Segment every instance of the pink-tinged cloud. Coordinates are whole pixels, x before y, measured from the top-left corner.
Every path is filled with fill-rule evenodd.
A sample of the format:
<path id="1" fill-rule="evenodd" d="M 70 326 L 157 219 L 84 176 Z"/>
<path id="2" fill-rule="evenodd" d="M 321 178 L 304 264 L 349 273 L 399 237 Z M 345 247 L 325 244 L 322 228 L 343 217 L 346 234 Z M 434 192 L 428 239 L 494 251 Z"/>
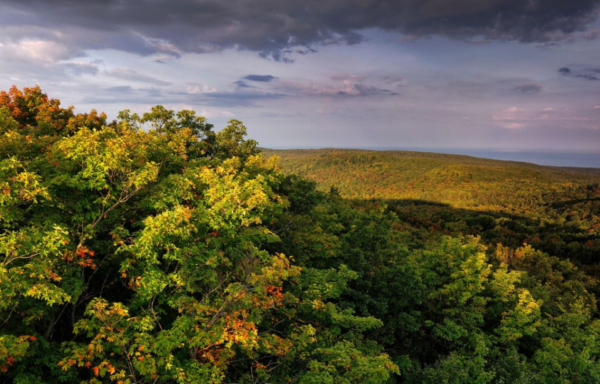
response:
<path id="1" fill-rule="evenodd" d="M 216 88 L 208 86 L 209 85 L 202 85 L 194 83 L 189 83 L 189 84 L 186 89 L 189 94 L 195 94 L 193 95 L 203 94 L 207 94 L 219 92 Z"/>
<path id="2" fill-rule="evenodd" d="M 564 109 L 544 108 L 540 110 L 534 109 L 526 109 L 515 107 L 510 107 L 492 115 L 492 120 L 500 127 L 508 129 L 519 129 L 543 123 L 564 123 L 573 126 L 577 125 L 583 128 L 598 129 L 594 122 L 590 117 L 580 114 L 581 111 L 563 108 Z"/>

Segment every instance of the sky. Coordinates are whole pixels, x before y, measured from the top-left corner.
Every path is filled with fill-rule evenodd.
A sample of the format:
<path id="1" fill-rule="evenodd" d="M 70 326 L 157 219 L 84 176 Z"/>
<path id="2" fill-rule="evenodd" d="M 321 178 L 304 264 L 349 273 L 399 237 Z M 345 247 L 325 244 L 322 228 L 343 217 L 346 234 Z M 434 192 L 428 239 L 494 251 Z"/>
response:
<path id="1" fill-rule="evenodd" d="M 142 113 L 158 103 L 174 110 L 194 109 L 220 130 L 231 119 L 241 120 L 261 146 L 275 148 L 451 148 L 582 151 L 600 151 L 600 0 L 101 0 L 0 0 L 0 89 L 40 85 L 44 92 L 79 111 L 104 110 L 112 119 L 123 108 Z"/>

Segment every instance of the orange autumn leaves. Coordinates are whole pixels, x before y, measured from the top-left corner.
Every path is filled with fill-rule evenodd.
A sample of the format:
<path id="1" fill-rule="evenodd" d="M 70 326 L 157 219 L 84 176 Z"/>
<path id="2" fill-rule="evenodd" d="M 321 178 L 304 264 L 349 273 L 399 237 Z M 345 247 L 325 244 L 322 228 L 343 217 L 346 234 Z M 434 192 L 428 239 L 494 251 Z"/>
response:
<path id="1" fill-rule="evenodd" d="M 42 92 L 39 86 L 25 88 L 21 91 L 14 85 L 8 92 L 4 91 L 0 91 L 0 107 L 6 108 L 9 112 L 11 117 L 19 124 L 19 128 L 23 130 L 33 130 L 41 131 L 50 128 L 55 131 L 70 132 L 75 132 L 79 127 L 100 128 L 106 123 L 106 114 L 98 114 L 94 109 L 88 114 L 75 114 L 73 106 L 66 108 L 61 108 L 59 99 L 52 99 Z M 49 130 L 46 134 L 52 133 Z"/>

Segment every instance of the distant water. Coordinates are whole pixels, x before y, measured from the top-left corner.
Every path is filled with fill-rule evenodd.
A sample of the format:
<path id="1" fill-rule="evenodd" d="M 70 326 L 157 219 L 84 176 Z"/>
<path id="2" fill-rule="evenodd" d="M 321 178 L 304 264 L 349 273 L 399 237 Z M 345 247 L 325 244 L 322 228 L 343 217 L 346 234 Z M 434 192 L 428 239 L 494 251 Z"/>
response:
<path id="1" fill-rule="evenodd" d="M 560 152 L 540 151 L 484 150 L 462 149 L 415 149 L 403 148 L 403 150 L 410 150 L 415 151 L 465 155 L 490 159 L 514 161 L 532 163 L 540 165 L 573 167 L 592 168 L 600 168 L 600 152 L 595 153 L 591 152 L 570 152 L 564 151 Z"/>

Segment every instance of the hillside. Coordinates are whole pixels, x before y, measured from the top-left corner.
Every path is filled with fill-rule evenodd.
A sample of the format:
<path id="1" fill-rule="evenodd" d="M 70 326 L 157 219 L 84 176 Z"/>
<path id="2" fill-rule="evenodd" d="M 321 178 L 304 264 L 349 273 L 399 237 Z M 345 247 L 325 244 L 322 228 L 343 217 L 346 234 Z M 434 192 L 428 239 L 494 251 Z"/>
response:
<path id="1" fill-rule="evenodd" d="M 468 156 L 402 151 L 376 151 L 343 149 L 294 150 L 280 150 L 262 149 L 266 156 L 278 155 L 284 172 L 301 175 L 317 182 L 321 190 L 329 190 L 332 186 L 338 189 L 342 197 L 352 199 L 421 200 L 452 205 L 453 207 L 518 213 L 525 207 L 534 204 L 544 204 L 548 195 L 565 192 L 581 186 L 596 183 L 600 180 L 600 169 L 539 166 L 534 164 L 478 158 Z"/>
<path id="2" fill-rule="evenodd" d="M 319 189 L 326 192 L 332 188 L 344 198 L 353 201 L 356 207 L 383 203 L 401 219 L 411 239 L 430 240 L 437 235 L 478 235 L 492 249 L 499 243 L 516 247 L 528 243 L 552 255 L 586 264 L 596 264 L 600 250 L 600 169 L 539 166 L 534 164 L 485 159 L 466 156 L 404 151 L 377 151 L 334 149 L 306 150 L 262 150 L 266 156 L 278 155 L 283 172 L 300 175 L 316 182 Z"/>

